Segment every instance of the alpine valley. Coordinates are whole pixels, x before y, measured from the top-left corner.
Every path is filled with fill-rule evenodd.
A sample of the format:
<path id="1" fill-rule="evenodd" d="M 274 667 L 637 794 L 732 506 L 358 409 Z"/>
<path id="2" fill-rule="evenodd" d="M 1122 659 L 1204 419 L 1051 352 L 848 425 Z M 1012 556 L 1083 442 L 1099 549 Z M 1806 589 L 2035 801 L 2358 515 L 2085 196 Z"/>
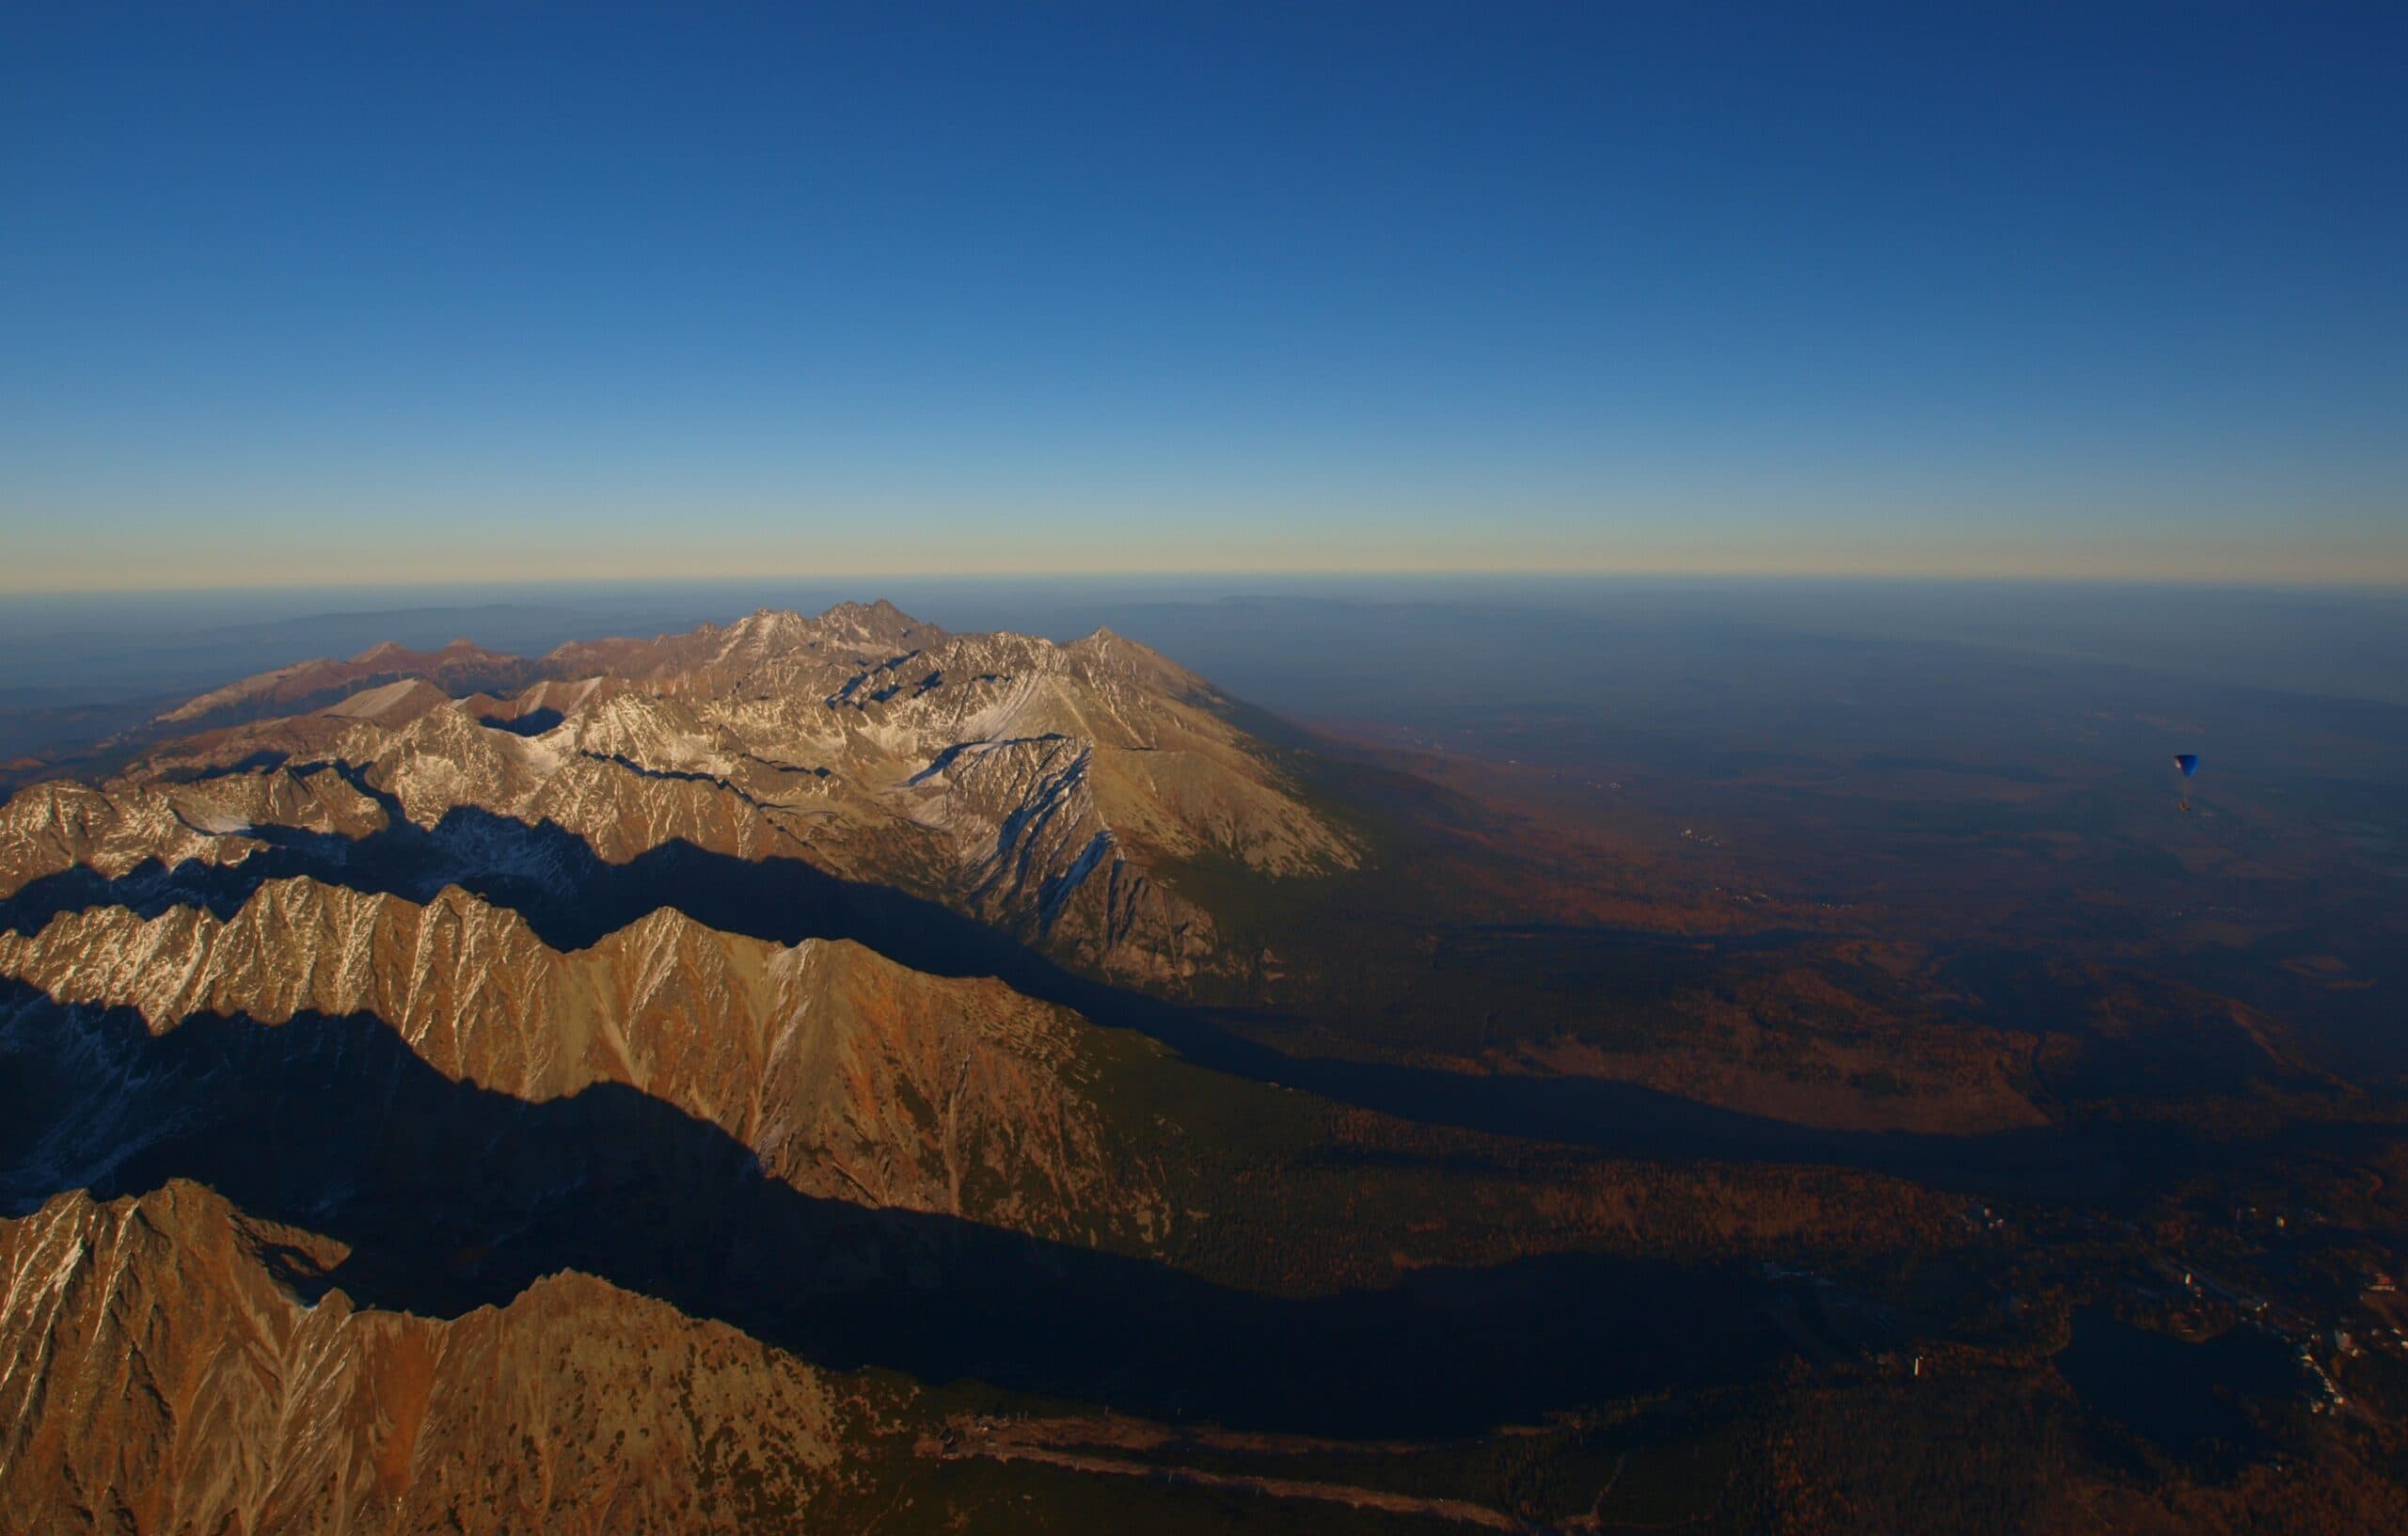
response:
<path id="1" fill-rule="evenodd" d="M 0 1532 L 1886 1529 L 2236 1531 L 2408 1529 L 2408 1356 L 2365 1342 L 2399 1324 L 2408 1173 L 2401 1099 L 2262 996 L 2165 972 L 2144 946 L 2082 948 L 1736 881 L 1574 816 L 1513 775 L 1275 719 L 1130 639 L 945 633 L 880 601 L 512 657 L 466 642 L 303 662 L 209 689 L 44 771 L 0 808 Z"/>

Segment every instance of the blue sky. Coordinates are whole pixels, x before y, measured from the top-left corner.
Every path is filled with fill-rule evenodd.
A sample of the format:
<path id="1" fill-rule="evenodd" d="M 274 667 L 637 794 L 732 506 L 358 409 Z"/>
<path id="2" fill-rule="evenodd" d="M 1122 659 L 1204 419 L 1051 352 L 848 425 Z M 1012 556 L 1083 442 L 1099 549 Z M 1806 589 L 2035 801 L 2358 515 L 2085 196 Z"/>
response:
<path id="1" fill-rule="evenodd" d="M 668 8 L 17 5 L 0 23 L 0 588 L 912 572 L 1593 569 L 2408 580 L 2408 12 L 2395 6 L 1894 7 L 1241 5 Z"/>

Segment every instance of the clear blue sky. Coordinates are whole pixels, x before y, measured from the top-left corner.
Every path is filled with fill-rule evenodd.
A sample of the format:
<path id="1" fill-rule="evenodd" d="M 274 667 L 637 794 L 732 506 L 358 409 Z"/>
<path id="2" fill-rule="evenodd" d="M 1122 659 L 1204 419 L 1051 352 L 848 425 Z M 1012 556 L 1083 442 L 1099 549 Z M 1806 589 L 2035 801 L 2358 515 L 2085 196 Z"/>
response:
<path id="1" fill-rule="evenodd" d="M 0 588 L 844 572 L 1474 568 L 1913 572 L 2408 581 L 2408 7 L 2197 4 L 1730 9 L 1687 4 L 662 8 L 13 4 L 0 28 Z"/>

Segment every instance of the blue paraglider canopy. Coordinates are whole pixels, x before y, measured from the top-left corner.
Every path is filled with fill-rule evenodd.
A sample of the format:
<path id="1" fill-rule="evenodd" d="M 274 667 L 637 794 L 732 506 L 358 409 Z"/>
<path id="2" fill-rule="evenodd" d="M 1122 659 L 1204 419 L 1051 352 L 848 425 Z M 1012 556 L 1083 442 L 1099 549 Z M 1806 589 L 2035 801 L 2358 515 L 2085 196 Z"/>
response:
<path id="1" fill-rule="evenodd" d="M 2181 753 L 2175 756 L 2174 760 L 2185 778 L 2194 777 L 2201 760 L 2196 753 Z"/>

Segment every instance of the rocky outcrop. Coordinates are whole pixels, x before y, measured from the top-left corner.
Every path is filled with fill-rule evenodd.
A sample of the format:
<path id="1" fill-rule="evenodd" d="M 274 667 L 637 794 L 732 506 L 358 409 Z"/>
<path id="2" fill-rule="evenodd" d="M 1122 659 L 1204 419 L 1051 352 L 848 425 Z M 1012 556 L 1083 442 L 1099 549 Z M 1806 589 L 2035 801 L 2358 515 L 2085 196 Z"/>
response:
<path id="1" fill-rule="evenodd" d="M 356 1308 L 340 1289 L 307 1303 L 275 1275 L 331 1267 L 341 1249 L 304 1230 L 256 1221 L 198 1185 L 178 1182 L 105 1203 L 72 1191 L 0 1230 L 0 1530 L 137 1532 L 728 1531 L 798 1528 L 847 1476 L 847 1447 L 894 1390 L 820 1372 L 740 1333 L 578 1274 L 543 1278 L 507 1304 L 446 1320 Z"/>
<path id="2" fill-rule="evenodd" d="M 827 1515 L 911 1388 L 853 1365 L 891 1363 L 943 1382 L 1002 1359 L 1026 1386 L 1050 1386 L 1054 1353 L 1109 1374 L 1122 1340 L 1155 1325 L 1157 1293 L 1243 1305 L 1134 1258 L 1176 1250 L 1201 1220 L 1196 1170 L 1222 1151 L 1187 1124 L 1172 1077 L 1210 1097 L 1223 1085 L 1136 1031 L 1103 1028 L 993 976 L 1075 1002 L 1105 991 L 1053 962 L 1160 981 L 1221 965 L 1214 911 L 1182 884 L 1189 866 L 1271 882 L 1346 868 L 1359 854 L 1207 683 L 1118 637 L 948 636 L 882 604 L 566 647 L 535 664 L 460 646 L 303 664 L 207 694 L 168 714 L 159 740 L 104 784 L 41 784 L 0 810 L 0 1531 L 792 1530 Z M 1261 1087 L 1247 1113 L 1286 1125 L 1288 1097 Z M 1117 1309 L 1095 1325 L 1062 1287 Z"/>
<path id="3" fill-rule="evenodd" d="M 383 807 L 332 772 L 277 771 L 220 776 L 196 783 L 124 780 L 98 788 L 60 780 L 24 789 L 0 809 L 0 899 L 15 895 L 39 879 L 80 869 L 115 880 L 145 865 L 237 864 L 266 846 L 252 832 L 261 828 L 294 829 L 353 839 L 373 832 L 388 823 Z"/>
<path id="4" fill-rule="evenodd" d="M 147 920 L 119 906 L 59 915 L 37 935 L 0 934 L 0 972 L 54 1004 L 135 1011 L 155 1037 L 198 1015 L 281 1026 L 301 1016 L 373 1019 L 442 1076 L 537 1104 L 612 1083 L 674 1107 L 752 1149 L 763 1171 L 800 1193 L 832 1199 L 964 1216 L 1037 1234 L 1115 1233 L 1138 1243 L 1159 1235 L 1170 1215 L 1136 1148 L 1118 1146 L 1090 1090 L 1151 1042 L 1100 1031 L 1067 1010 L 1022 997 L 997 981 L 925 976 L 847 941 L 812 941 L 789 948 L 715 931 L 664 910 L 573 954 L 548 949 L 517 915 L 450 888 L 426 906 L 295 879 L 265 884 L 230 919 L 181 906 Z M 75 1091 L 30 1109 L 37 1132 L 21 1158 L 45 1180 L 102 1188 L 156 1138 L 186 1128 L 188 1084 L 155 1083 L 146 1060 L 97 1038 L 61 1040 L 55 1008 L 0 1022 L 0 1044 L 22 1062 L 86 1053 Z M 273 1078 L 283 1064 L 249 1059 L 246 1070 Z"/>
<path id="5" fill-rule="evenodd" d="M 679 636 L 565 645 L 539 664 L 549 676 L 510 696 L 444 697 L 438 685 L 476 668 L 507 672 L 485 654 L 369 652 L 342 668 L 427 664 L 307 715 L 256 722 L 154 750 L 124 777 L 96 790 L 43 785 L 0 811 L 0 895 L 77 863 L 112 875 L 144 861 L 237 863 L 256 848 L 246 831 L 267 823 L 356 836 L 392 810 L 427 830 L 462 809 L 566 830 L 610 863 L 679 843 L 738 859 L 797 858 L 841 878 L 893 887 L 942 903 L 1074 963 L 1127 978 L 1164 983 L 1243 962 L 1218 942 L 1225 921 L 1188 873 L 1203 865 L 1258 881 L 1303 879 L 1352 866 L 1360 855 L 1351 838 L 1307 800 L 1271 752 L 1231 723 L 1228 700 L 1152 651 L 1103 630 L 1068 646 L 1016 634 L 950 636 L 883 605 L 845 605 L 815 618 L 773 610 Z M 175 714 L 197 720 L 301 688 L 290 668 L 198 700 Z"/>

